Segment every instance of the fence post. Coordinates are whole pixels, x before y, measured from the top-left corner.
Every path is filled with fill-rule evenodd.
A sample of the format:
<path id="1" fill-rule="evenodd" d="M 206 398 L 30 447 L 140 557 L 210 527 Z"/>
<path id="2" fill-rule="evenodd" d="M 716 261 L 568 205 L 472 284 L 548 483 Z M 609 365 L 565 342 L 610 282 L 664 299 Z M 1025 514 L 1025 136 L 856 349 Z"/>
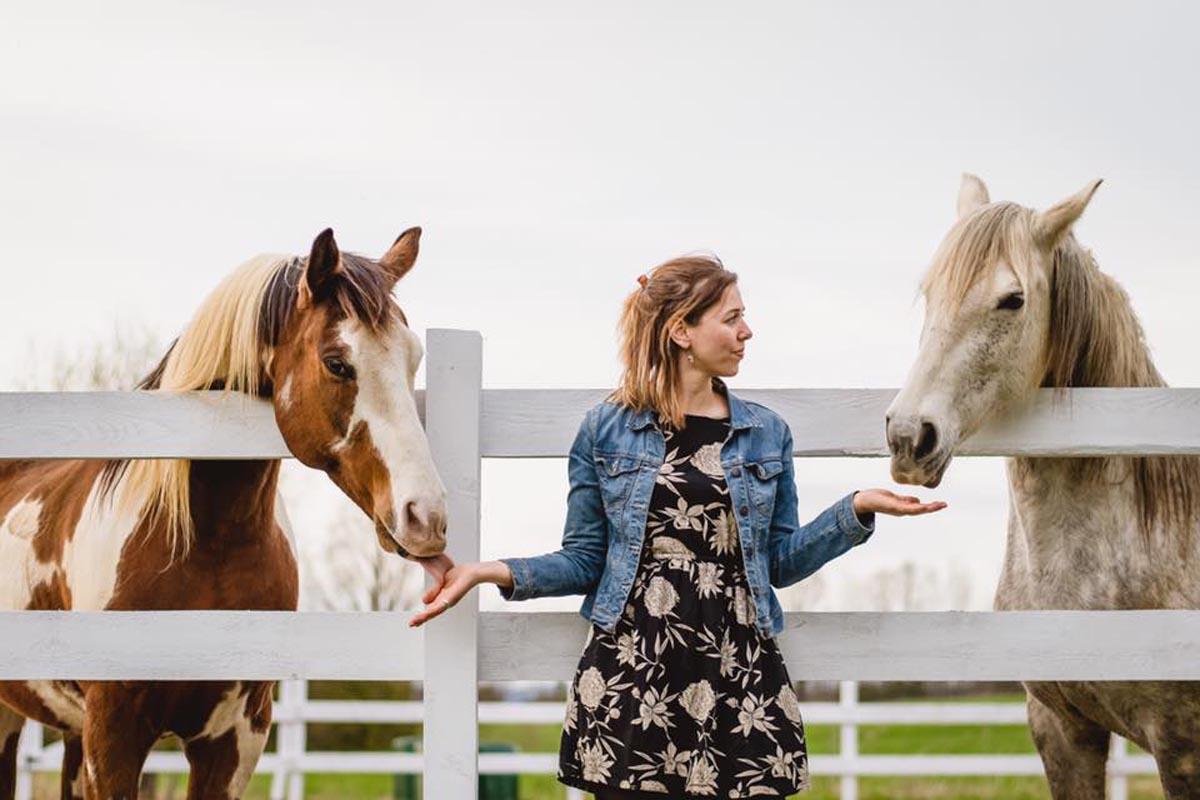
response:
<path id="1" fill-rule="evenodd" d="M 1129 794 L 1128 779 L 1124 773 L 1112 777 L 1110 782 L 1111 786 L 1110 800 L 1128 800 Z M 1128 740 L 1114 734 L 1111 741 L 1110 752 L 1110 765 L 1114 762 L 1123 762 L 1128 755 Z"/>
<path id="2" fill-rule="evenodd" d="M 279 683 L 279 701 L 276 707 L 277 714 L 276 733 L 276 761 L 269 793 L 270 800 L 298 800 L 303 797 L 304 776 L 299 764 L 306 747 L 306 722 L 303 716 L 303 705 L 307 697 L 307 680 L 284 680 Z"/>
<path id="3" fill-rule="evenodd" d="M 23 726 L 18 743 L 17 772 L 14 796 L 15 800 L 33 800 L 33 761 L 39 757 L 44 746 L 44 729 L 40 723 L 28 721 Z"/>
<path id="4" fill-rule="evenodd" d="M 289 723 L 290 743 L 287 753 L 287 800 L 301 800 L 304 796 L 305 776 L 301 762 L 307 747 L 307 726 L 304 714 L 304 708 L 308 695 L 308 681 L 303 679 L 285 682 L 289 689 L 288 709 L 293 720 Z"/>
<path id="5" fill-rule="evenodd" d="M 425 422 L 433 458 L 448 494 L 448 552 L 456 563 L 478 560 L 480 552 L 480 429 L 482 394 L 482 340 L 479 332 L 438 329 L 427 330 Z M 471 592 L 452 609 L 425 627 L 424 708 L 423 745 L 424 761 L 424 798 L 431 799 L 473 800 L 478 794 L 478 592 Z"/>
<path id="6" fill-rule="evenodd" d="M 858 760 L 858 725 L 851 723 L 843 723 L 840 727 L 840 757 L 848 770 Z M 842 681 L 839 685 L 839 705 L 849 713 L 854 711 L 858 704 L 858 684 L 854 681 Z M 842 774 L 841 779 L 841 800 L 858 800 L 858 779 L 856 774 Z"/>

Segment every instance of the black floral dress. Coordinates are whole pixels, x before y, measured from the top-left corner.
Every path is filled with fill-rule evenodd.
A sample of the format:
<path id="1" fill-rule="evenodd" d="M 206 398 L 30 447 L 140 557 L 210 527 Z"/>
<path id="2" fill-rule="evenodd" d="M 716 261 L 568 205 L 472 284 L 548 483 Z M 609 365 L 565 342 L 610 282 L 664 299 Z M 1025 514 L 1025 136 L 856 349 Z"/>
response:
<path id="1" fill-rule="evenodd" d="M 729 433 L 728 421 L 689 415 L 683 430 L 664 429 L 667 454 L 654 486 L 640 563 L 626 608 L 611 634 L 593 624 L 575 677 L 570 686 L 560 752 L 559 781 L 591 792 L 608 787 L 652 796 L 727 798 L 785 796 L 808 787 L 807 751 L 798 704 L 776 641 L 758 630 L 719 452 Z"/>

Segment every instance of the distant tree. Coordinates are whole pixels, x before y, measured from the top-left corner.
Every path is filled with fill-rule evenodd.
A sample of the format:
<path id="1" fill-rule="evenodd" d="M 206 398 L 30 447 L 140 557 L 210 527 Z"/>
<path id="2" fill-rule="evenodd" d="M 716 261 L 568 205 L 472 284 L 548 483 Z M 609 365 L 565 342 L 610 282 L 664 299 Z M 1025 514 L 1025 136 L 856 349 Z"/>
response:
<path id="1" fill-rule="evenodd" d="M 144 325 L 136 323 L 119 323 L 114 325 L 111 336 L 95 338 L 85 343 L 58 346 L 47 354 L 41 353 L 35 345 L 28 348 L 34 356 L 26 360 L 30 367 L 27 373 L 8 376 L 4 382 L 18 390 L 29 391 L 94 391 L 132 389 L 140 379 L 152 369 L 166 349 L 159 336 Z"/>
<path id="2" fill-rule="evenodd" d="M 334 522 L 328 529 L 323 546 L 315 550 L 308 548 L 301 548 L 302 570 L 307 573 L 302 603 L 304 607 L 316 610 L 351 611 L 380 611 L 399 610 L 415 607 L 424 588 L 424 572 L 419 566 L 394 554 L 385 552 L 378 544 L 373 523 L 357 507 L 344 507 L 339 509 Z"/>

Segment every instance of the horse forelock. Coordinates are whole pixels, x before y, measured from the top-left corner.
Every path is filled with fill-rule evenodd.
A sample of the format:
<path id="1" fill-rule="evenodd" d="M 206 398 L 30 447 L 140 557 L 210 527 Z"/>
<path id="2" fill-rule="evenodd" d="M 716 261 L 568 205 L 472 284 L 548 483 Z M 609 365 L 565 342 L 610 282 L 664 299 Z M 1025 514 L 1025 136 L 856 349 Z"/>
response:
<path id="1" fill-rule="evenodd" d="M 965 301 L 975 285 L 990 275 L 1000 262 L 1008 263 L 1024 290 L 1033 282 L 1032 229 L 1033 211 L 1014 203 L 998 202 L 983 207 L 958 221 L 952 228 L 939 247 L 921 285 L 921 289 L 929 303 L 939 303 L 952 313 Z"/>
<path id="2" fill-rule="evenodd" d="M 396 321 L 407 326 L 407 319 L 391 296 L 393 280 L 378 263 L 368 258 L 342 251 L 340 266 L 325 302 L 335 310 L 331 321 L 356 320 L 373 332 L 380 331 Z M 296 257 L 288 260 L 272 278 L 263 293 L 258 333 L 263 346 L 273 347 L 280 343 L 298 308 L 297 298 L 307 265 L 307 258 Z"/>

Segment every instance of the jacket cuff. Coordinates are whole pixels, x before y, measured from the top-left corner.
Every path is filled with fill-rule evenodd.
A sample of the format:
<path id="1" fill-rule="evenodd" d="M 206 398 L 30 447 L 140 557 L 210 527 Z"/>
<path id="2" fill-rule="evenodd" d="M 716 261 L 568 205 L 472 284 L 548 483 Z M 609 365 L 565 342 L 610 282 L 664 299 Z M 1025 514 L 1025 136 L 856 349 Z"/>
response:
<path id="1" fill-rule="evenodd" d="M 839 527 L 855 546 L 864 543 L 873 533 L 875 529 L 875 516 L 873 512 L 867 515 L 867 519 L 865 523 L 856 514 L 853 507 L 853 500 L 857 491 L 849 494 L 837 503 L 837 516 Z"/>
<path id="2" fill-rule="evenodd" d="M 508 601 L 518 601 L 530 599 L 535 596 L 532 571 L 526 559 L 520 558 L 512 558 L 508 559 L 498 559 L 509 567 L 513 580 L 513 587 L 509 589 L 498 587 L 502 598 Z"/>

